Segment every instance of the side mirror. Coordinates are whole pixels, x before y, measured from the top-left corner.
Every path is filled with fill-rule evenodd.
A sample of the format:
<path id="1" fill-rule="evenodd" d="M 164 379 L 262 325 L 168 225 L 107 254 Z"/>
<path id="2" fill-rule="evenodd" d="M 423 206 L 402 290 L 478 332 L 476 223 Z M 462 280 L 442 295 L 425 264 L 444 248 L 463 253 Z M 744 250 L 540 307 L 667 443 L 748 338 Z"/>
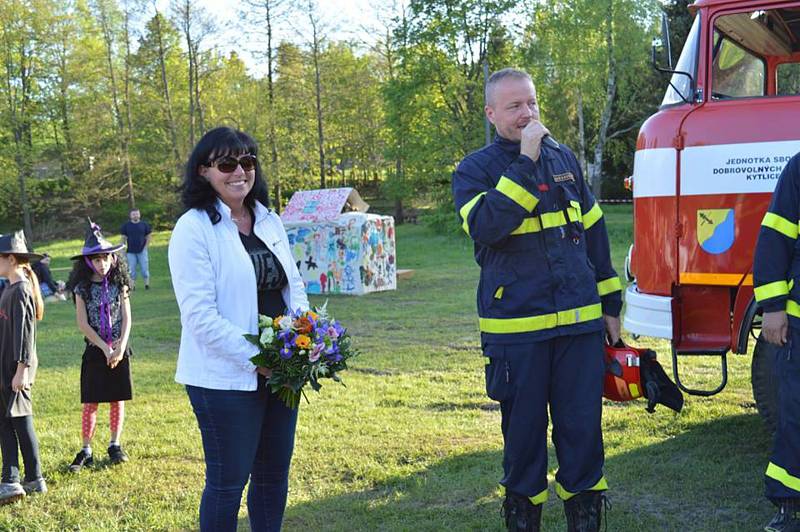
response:
<path id="1" fill-rule="evenodd" d="M 666 13 L 662 12 L 661 15 L 661 31 L 662 35 L 661 37 L 664 44 L 668 68 L 673 69 L 672 55 L 671 48 L 669 28 L 669 22 Z"/>
<path id="2" fill-rule="evenodd" d="M 669 23 L 666 13 L 662 12 L 661 25 L 661 37 L 652 39 L 652 55 L 651 59 L 654 66 L 657 70 L 662 62 L 659 59 L 659 51 L 663 54 L 663 59 L 666 66 L 665 70 L 673 70 L 673 66 L 670 39 L 669 36 Z"/>

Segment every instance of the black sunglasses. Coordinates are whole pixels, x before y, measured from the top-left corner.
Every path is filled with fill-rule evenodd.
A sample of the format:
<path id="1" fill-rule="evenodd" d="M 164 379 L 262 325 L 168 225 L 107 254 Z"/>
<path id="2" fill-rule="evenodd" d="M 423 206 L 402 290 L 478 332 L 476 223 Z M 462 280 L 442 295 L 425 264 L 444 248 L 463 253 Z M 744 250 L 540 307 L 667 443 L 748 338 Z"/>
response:
<path id="1" fill-rule="evenodd" d="M 220 172 L 227 173 L 233 173 L 239 165 L 245 171 L 251 171 L 255 169 L 257 159 L 254 155 L 246 154 L 237 159 L 237 158 L 230 155 L 223 156 L 216 159 L 209 163 L 208 167 L 216 167 Z"/>

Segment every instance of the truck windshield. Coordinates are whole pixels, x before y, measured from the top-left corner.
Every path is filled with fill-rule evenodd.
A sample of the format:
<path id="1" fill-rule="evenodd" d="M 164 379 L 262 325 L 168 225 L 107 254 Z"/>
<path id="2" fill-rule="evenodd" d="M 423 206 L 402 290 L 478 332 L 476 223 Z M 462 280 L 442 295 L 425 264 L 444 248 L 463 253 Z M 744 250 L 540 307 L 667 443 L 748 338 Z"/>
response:
<path id="1" fill-rule="evenodd" d="M 678 62 L 675 68 L 676 71 L 689 73 L 694 78 L 696 78 L 696 72 L 698 53 L 700 26 L 700 16 L 698 13 L 695 18 L 686 40 Z M 663 106 L 693 101 L 692 88 L 692 82 L 688 76 L 681 74 L 672 74 L 671 83 L 667 89 L 661 105 Z"/>

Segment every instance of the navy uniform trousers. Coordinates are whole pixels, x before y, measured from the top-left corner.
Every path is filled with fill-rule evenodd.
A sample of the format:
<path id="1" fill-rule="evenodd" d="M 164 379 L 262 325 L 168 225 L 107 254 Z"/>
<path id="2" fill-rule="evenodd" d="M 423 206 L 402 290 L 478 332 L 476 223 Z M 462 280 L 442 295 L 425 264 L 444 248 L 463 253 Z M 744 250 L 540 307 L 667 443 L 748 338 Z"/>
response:
<path id="1" fill-rule="evenodd" d="M 509 491 L 529 497 L 535 505 L 547 500 L 547 474 L 548 468 L 547 445 L 548 407 L 553 421 L 552 435 L 559 466 L 556 476 L 556 492 L 564 500 L 582 491 L 607 489 L 603 475 L 604 455 L 601 428 L 602 395 L 605 366 L 603 336 L 601 331 L 571 336 L 562 336 L 539 342 L 514 345 L 486 344 L 483 352 L 488 358 L 486 368 L 486 389 L 489 397 L 500 402 L 504 442 L 503 477 L 500 483 Z"/>
<path id="2" fill-rule="evenodd" d="M 778 382 L 778 424 L 773 446 L 772 456 L 766 472 L 766 496 L 774 502 L 787 498 L 800 499 L 800 330 L 790 325 L 787 343 L 776 350 L 774 366 Z"/>

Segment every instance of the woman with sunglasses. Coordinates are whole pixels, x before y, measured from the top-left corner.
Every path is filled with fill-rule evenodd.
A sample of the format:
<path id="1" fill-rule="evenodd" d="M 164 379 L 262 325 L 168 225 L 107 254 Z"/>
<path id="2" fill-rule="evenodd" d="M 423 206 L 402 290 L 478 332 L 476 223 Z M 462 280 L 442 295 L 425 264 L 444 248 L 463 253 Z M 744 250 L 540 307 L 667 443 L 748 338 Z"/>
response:
<path id="1" fill-rule="evenodd" d="M 235 531 L 243 488 L 249 479 L 247 502 L 251 530 L 255 532 L 280 530 L 288 491 L 288 474 L 294 443 L 297 411 L 289 408 L 265 385 L 271 371 L 249 362 L 258 349 L 243 338 L 246 333 L 256 334 L 259 313 L 275 318 L 289 310 L 308 309 L 307 296 L 279 216 L 268 208 L 267 188 L 257 159 L 258 149 L 254 140 L 243 132 L 222 126 L 206 133 L 196 145 L 187 162 L 182 189 L 182 202 L 187 210 L 179 219 L 170 238 L 168 254 L 173 286 L 181 314 L 182 332 L 175 380 L 185 386 L 201 432 L 206 465 L 206 480 L 199 511 L 201 531 Z"/>

